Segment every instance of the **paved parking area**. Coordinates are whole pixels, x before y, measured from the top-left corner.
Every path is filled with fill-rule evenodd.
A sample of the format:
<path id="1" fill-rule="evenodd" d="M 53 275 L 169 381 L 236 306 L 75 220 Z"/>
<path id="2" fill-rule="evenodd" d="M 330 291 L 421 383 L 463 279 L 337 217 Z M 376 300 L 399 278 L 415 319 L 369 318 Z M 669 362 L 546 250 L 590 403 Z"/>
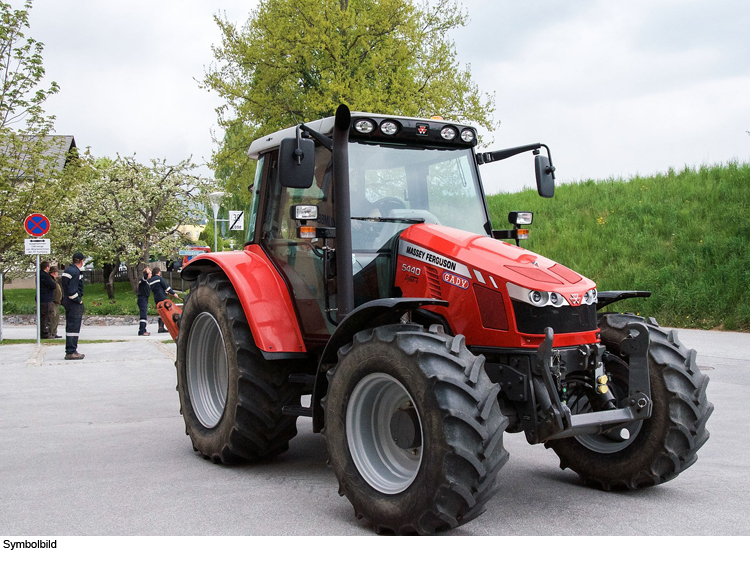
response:
<path id="1" fill-rule="evenodd" d="M 327 468 L 324 437 L 312 433 L 308 420 L 300 420 L 290 451 L 268 463 L 230 467 L 217 466 L 196 456 L 184 431 L 175 385 L 174 344 L 154 329 L 150 337 L 136 337 L 137 327 L 83 327 L 82 339 L 114 339 L 107 343 L 81 344 L 84 361 L 64 361 L 63 345 L 0 345 L 0 534 L 21 536 L 96 535 L 368 535 L 372 532 L 356 520 L 347 499 L 338 496 L 334 473 Z M 505 438 L 511 460 L 500 473 L 501 493 L 488 504 L 486 514 L 448 535 L 750 535 L 750 462 L 745 435 L 750 427 L 750 413 L 744 400 L 750 395 L 750 334 L 680 331 L 683 342 L 699 351 L 698 362 L 712 379 L 708 394 L 716 409 L 708 424 L 712 437 L 700 452 L 697 464 L 671 483 L 638 492 L 606 493 L 581 487 L 572 471 L 559 471 L 556 455 L 540 446 L 530 447 L 519 434 Z M 4 327 L 4 338 L 34 338 L 34 327 Z"/>

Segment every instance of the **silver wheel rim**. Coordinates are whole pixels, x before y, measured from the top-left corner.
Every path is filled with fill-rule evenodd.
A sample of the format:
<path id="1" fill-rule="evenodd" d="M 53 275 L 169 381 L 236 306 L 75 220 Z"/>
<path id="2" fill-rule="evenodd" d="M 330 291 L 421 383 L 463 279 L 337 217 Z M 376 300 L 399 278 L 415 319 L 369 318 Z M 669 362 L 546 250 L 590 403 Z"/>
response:
<path id="1" fill-rule="evenodd" d="M 188 390 L 192 407 L 197 418 L 204 427 L 213 428 L 218 424 L 223 414 L 226 403 L 229 379 L 227 358 L 223 335 L 216 319 L 210 313 L 204 312 L 196 317 L 191 327 L 188 341 L 186 362 Z"/>
<path id="2" fill-rule="evenodd" d="M 407 489 L 417 476 L 422 460 L 423 431 L 419 414 L 415 407 L 413 399 L 401 383 L 389 375 L 382 373 L 373 373 L 362 379 L 354 388 L 347 407 L 346 416 L 346 431 L 348 446 L 355 465 L 360 474 L 371 487 L 384 494 L 397 494 Z M 417 445 L 399 446 L 391 431 L 392 419 L 407 411 L 415 413 L 416 417 L 412 416 Z"/>

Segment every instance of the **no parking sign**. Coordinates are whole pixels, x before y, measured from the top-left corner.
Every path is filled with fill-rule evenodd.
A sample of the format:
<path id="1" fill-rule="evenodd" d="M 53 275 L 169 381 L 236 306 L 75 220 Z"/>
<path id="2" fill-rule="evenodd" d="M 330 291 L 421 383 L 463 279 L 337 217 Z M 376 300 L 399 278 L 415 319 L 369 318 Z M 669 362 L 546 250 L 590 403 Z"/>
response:
<path id="1" fill-rule="evenodd" d="M 46 234 L 50 228 L 50 223 L 48 219 L 45 215 L 38 213 L 34 213 L 27 217 L 24 222 L 24 228 L 29 235 L 36 237 L 40 237 Z"/>

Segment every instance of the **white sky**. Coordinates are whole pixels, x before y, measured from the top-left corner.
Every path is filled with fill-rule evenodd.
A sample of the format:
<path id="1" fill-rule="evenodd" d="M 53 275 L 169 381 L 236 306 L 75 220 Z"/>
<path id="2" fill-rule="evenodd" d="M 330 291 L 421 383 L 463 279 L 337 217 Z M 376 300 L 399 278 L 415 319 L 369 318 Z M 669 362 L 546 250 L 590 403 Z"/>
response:
<path id="1" fill-rule="evenodd" d="M 750 3 L 745 0 L 576 0 L 494 1 L 462 0 L 470 16 L 468 27 L 453 33 L 461 63 L 471 64 L 473 78 L 482 90 L 496 93 L 496 115 L 502 126 L 489 136 L 491 149 L 540 142 L 550 146 L 559 181 L 643 175 L 735 159 L 746 162 L 750 153 L 750 18 Z M 57 81 L 61 89 L 44 108 L 56 117 L 56 133 L 74 135 L 79 148 L 89 146 L 95 156 L 136 155 L 143 161 L 160 156 L 174 162 L 192 155 L 196 163 L 207 161 L 214 147 L 211 137 L 219 98 L 198 88 L 197 83 L 212 60 L 211 46 L 220 40 L 212 15 L 224 10 L 231 20 L 244 24 L 255 0 L 35 0 L 31 15 L 31 36 L 45 43 L 44 61 L 48 79 Z M 481 168 L 488 194 L 534 185 L 532 155 L 523 155 Z M 19 8 L 21 0 L 10 1 Z"/>

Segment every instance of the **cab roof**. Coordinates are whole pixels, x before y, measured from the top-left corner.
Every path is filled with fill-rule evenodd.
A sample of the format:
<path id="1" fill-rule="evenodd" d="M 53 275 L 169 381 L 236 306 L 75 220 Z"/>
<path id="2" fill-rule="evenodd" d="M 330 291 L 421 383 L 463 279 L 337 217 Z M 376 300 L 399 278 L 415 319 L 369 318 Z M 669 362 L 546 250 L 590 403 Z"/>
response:
<path id="1" fill-rule="evenodd" d="M 363 118 L 373 121 L 376 125 L 385 121 L 392 120 L 399 124 L 402 131 L 410 131 L 420 125 L 427 125 L 429 129 L 438 132 L 446 126 L 451 126 L 456 130 L 458 143 L 448 143 L 461 145 L 465 147 L 476 146 L 476 131 L 473 127 L 435 118 L 423 118 L 399 116 L 361 112 L 351 112 L 352 126 L 350 134 L 359 138 L 365 137 L 354 130 L 354 124 Z M 256 160 L 261 154 L 279 146 L 282 140 L 288 138 L 295 138 L 297 126 L 292 126 L 253 141 L 248 151 L 248 156 Z M 309 128 L 323 135 L 332 137 L 335 118 L 331 116 L 325 118 L 305 123 Z M 460 142 L 460 132 L 467 129 L 473 132 L 473 142 Z M 382 140 L 393 140 L 393 138 L 388 138 L 381 134 L 377 139 Z M 379 133 L 376 127 L 375 133 Z M 438 140 L 444 145 L 444 141 Z"/>

